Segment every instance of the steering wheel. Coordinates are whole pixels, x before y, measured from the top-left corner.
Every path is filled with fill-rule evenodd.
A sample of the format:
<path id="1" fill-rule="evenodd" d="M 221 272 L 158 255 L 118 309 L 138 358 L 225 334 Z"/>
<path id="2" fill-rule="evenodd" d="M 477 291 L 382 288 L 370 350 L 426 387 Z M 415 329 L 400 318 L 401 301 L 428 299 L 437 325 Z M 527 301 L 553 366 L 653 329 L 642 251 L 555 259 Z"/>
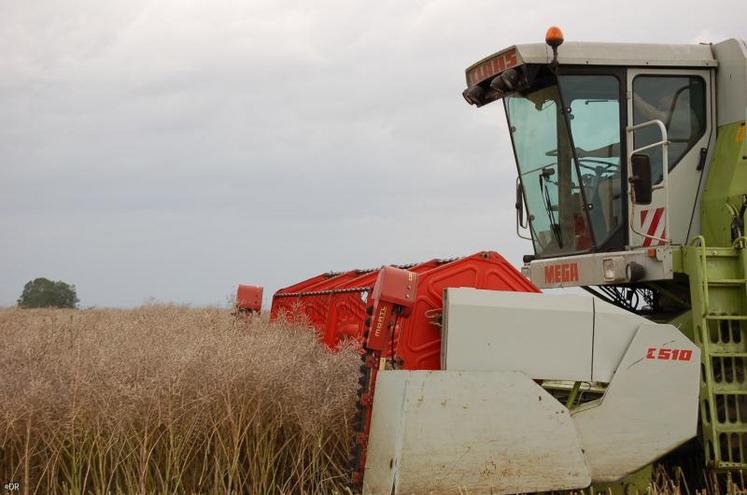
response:
<path id="1" fill-rule="evenodd" d="M 591 158 L 579 158 L 579 166 L 595 172 L 606 172 L 613 168 L 617 167 L 617 164 L 607 162 L 603 160 Z M 582 162 L 588 162 L 593 163 L 598 165 L 595 166 L 587 165 Z"/>

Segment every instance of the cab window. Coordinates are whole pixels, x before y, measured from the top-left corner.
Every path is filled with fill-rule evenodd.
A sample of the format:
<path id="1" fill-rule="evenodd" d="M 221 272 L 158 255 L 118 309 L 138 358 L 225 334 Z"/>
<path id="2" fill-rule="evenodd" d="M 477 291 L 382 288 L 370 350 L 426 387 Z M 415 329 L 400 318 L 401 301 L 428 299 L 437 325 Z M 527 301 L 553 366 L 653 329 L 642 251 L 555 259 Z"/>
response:
<path id="1" fill-rule="evenodd" d="M 617 78 L 611 75 L 564 75 L 559 77 L 561 90 L 567 110 L 577 159 L 589 215 L 597 245 L 602 245 L 622 224 L 622 197 L 620 147 L 620 84 Z"/>
<path id="2" fill-rule="evenodd" d="M 661 120 L 666 127 L 670 144 L 668 148 L 668 170 L 672 170 L 685 155 L 705 133 L 706 125 L 706 99 L 705 83 L 702 78 L 693 76 L 643 75 L 636 77 L 633 82 L 633 120 L 635 125 L 653 120 Z M 634 136 L 634 148 L 645 146 L 662 140 L 658 127 L 652 126 L 635 131 Z M 662 179 L 662 148 L 658 146 L 641 152 L 650 157 L 653 183 L 659 183 Z"/>

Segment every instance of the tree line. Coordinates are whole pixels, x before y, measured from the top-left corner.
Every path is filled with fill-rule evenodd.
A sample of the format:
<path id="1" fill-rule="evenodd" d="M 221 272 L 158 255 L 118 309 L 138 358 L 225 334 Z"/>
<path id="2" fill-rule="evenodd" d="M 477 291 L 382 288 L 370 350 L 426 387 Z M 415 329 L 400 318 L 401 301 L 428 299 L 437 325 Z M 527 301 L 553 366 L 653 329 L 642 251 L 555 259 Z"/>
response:
<path id="1" fill-rule="evenodd" d="M 46 278 L 40 277 L 26 283 L 20 296 L 17 301 L 18 306 L 22 308 L 76 308 L 79 301 L 75 286 L 61 281 L 52 281 Z"/>

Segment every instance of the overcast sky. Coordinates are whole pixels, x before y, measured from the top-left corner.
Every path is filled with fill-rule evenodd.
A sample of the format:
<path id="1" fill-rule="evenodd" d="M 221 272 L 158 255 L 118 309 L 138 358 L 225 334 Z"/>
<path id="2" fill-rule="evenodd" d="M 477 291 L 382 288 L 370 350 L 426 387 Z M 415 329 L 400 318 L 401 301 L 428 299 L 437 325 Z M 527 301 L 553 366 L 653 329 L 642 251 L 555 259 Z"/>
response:
<path id="1" fill-rule="evenodd" d="M 76 284 L 82 306 L 136 306 L 150 299 L 196 304 L 224 304 L 239 282 L 265 285 L 267 303 L 274 290 L 321 272 L 471 254 L 479 250 L 497 250 L 516 265 L 532 247 L 514 236 L 513 186 L 516 174 L 501 106 L 495 104 L 476 111 L 463 102 L 464 68 L 484 56 L 518 42 L 541 42 L 549 24 L 563 27 L 567 40 L 689 43 L 745 36 L 745 0 L 706 3 L 677 0 L 636 2 L 360 1 L 278 1 L 92 0 L 88 1 L 0 0 L 0 306 L 14 304 L 25 282 L 39 276 Z"/>

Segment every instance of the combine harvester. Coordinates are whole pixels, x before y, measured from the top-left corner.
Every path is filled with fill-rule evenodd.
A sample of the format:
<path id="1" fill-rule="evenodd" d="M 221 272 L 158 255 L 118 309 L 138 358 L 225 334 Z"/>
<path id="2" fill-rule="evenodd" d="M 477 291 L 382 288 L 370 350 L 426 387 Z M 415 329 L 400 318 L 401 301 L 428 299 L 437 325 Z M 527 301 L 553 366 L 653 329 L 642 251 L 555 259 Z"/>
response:
<path id="1" fill-rule="evenodd" d="M 744 139 L 747 110 L 747 44 L 733 39 L 713 45 L 669 45 L 566 43 L 557 27 L 549 29 L 544 44 L 513 45 L 467 68 L 465 100 L 478 107 L 503 99 L 517 165 L 517 232 L 532 241 L 535 253 L 524 257 L 523 281 L 505 264 L 497 273 L 511 281 L 495 285 L 480 276 L 482 266 L 471 278 L 434 282 L 439 262 L 318 277 L 280 291 L 273 298 L 273 316 L 293 303 L 306 310 L 326 344 L 334 347 L 344 335 L 360 339 L 363 345 L 356 437 L 351 464 L 351 490 L 373 495 L 444 493 L 504 494 L 588 489 L 584 493 L 645 494 L 654 462 L 681 467 L 692 484 L 708 480 L 712 493 L 725 493 L 728 480 L 740 483 L 747 464 L 747 240 L 744 232 L 747 207 L 747 146 Z M 536 288 L 584 287 L 595 296 L 539 294 Z"/>

